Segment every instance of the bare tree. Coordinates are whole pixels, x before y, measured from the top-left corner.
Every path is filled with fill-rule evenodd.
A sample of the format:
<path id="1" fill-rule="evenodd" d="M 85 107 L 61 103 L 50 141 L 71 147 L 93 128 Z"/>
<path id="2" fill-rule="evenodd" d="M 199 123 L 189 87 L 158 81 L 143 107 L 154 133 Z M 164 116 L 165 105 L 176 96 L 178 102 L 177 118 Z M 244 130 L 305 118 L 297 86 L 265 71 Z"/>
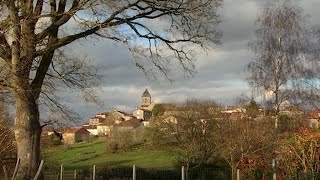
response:
<path id="1" fill-rule="evenodd" d="M 307 87 L 308 82 L 304 81 L 307 76 L 312 77 L 314 72 L 310 68 L 314 63 L 313 58 L 315 48 L 313 46 L 314 42 L 310 41 L 310 35 L 312 31 L 310 30 L 301 8 L 289 1 L 274 1 L 273 5 L 264 7 L 256 22 L 256 28 L 255 33 L 257 39 L 250 43 L 251 50 L 255 53 L 254 62 L 250 63 L 248 68 L 251 73 L 249 81 L 253 86 L 262 91 L 270 101 L 275 114 L 275 129 L 278 125 L 278 116 L 280 108 L 285 103 L 289 101 L 293 94 L 298 96 L 296 89 Z"/>
<path id="2" fill-rule="evenodd" d="M 0 8 L 0 53 L 2 70 L 0 80 L 0 87 L 10 91 L 14 96 L 16 113 L 15 124 L 15 136 L 18 148 L 18 157 L 21 161 L 18 171 L 18 178 L 29 179 L 36 173 L 39 162 L 41 125 L 39 121 L 39 97 L 48 95 L 47 88 L 52 89 L 57 87 L 54 83 L 50 83 L 50 77 L 60 80 L 72 88 L 77 88 L 85 91 L 87 87 L 87 79 L 83 76 L 79 76 L 77 65 L 72 65 L 74 70 L 68 71 L 68 65 L 62 64 L 59 70 L 55 68 L 58 62 L 57 55 L 62 48 L 75 41 L 87 37 L 94 37 L 107 39 L 124 45 L 134 53 L 134 57 L 139 57 L 134 60 L 135 65 L 148 74 L 149 72 L 148 63 L 167 76 L 170 71 L 168 64 L 174 59 L 189 75 L 194 73 L 194 54 L 192 50 L 199 47 L 205 49 L 209 46 L 218 44 L 221 34 L 215 27 L 221 22 L 216 9 L 222 5 L 222 0 L 192 0 L 188 1 L 178 0 L 163 1 L 153 0 L 122 0 L 116 1 L 106 0 L 0 0 Z M 161 23 L 161 27 L 154 25 Z M 148 61 L 139 61 L 144 58 Z M 56 100 L 51 98 L 52 103 Z"/>
<path id="3" fill-rule="evenodd" d="M 219 113 L 218 107 L 215 103 L 192 99 L 185 102 L 177 106 L 171 116 L 167 117 L 162 117 L 165 119 L 158 120 L 158 128 L 165 134 L 163 138 L 168 138 L 166 141 L 170 147 L 175 147 L 179 153 L 178 159 L 182 164 L 186 166 L 187 171 L 193 168 L 200 167 L 206 164 L 209 159 L 214 155 L 217 148 L 214 137 L 214 134 L 216 126 L 216 119 Z"/>
<path id="4" fill-rule="evenodd" d="M 309 41 L 310 33 L 309 27 L 305 22 L 306 19 L 303 15 L 302 9 L 286 0 L 282 5 L 281 2 L 276 1 L 270 6 L 266 6 L 256 22 L 256 28 L 255 32 L 256 36 L 256 40 L 252 41 L 249 45 L 252 51 L 255 53 L 254 62 L 249 63 L 248 68 L 251 74 L 249 81 L 253 86 L 261 90 L 265 93 L 268 93 L 267 98 L 270 99 L 275 110 L 275 114 L 278 114 L 281 105 L 290 98 L 289 91 L 294 89 L 297 82 L 302 79 L 304 74 L 311 62 L 310 55 L 312 50 L 311 41 Z"/>
<path id="5" fill-rule="evenodd" d="M 236 179 L 236 170 L 240 168 L 243 175 L 247 171 L 253 170 L 248 167 L 246 170 L 246 165 L 245 161 L 251 161 L 256 164 L 261 163 L 263 158 L 268 159 L 267 155 L 272 147 L 271 138 L 270 138 L 272 134 L 266 123 L 262 120 L 257 121 L 250 118 L 244 117 L 239 117 L 237 118 L 229 118 L 223 119 L 218 122 L 219 126 L 215 133 L 215 141 L 221 146 L 218 150 L 218 155 L 222 157 L 229 165 L 231 170 L 231 175 L 232 179 Z M 253 166 L 254 170 L 258 169 L 257 165 Z M 251 178 L 257 178 L 256 176 Z"/>

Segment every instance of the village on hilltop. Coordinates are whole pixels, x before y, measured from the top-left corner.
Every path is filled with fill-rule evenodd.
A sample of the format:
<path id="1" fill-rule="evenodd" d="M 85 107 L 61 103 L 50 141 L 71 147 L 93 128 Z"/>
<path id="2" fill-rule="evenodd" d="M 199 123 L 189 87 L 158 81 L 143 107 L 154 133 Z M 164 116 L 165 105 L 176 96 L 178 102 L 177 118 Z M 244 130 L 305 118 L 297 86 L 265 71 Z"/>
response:
<path id="1" fill-rule="evenodd" d="M 141 105 L 130 113 L 125 112 L 118 110 L 114 110 L 110 112 L 105 112 L 99 113 L 89 119 L 87 123 L 83 124 L 82 127 L 71 127 L 58 130 L 44 130 L 44 136 L 52 135 L 56 135 L 60 137 L 61 141 L 65 144 L 72 144 L 90 140 L 96 137 L 110 137 L 114 131 L 129 131 L 141 127 L 146 127 L 150 126 L 150 122 L 155 115 L 153 111 L 157 106 L 162 108 L 163 112 L 162 117 L 165 122 L 178 123 L 176 116 L 179 110 L 176 104 L 170 103 L 153 103 L 152 100 L 151 95 L 147 89 L 142 94 L 141 101 Z M 320 110 L 315 110 L 307 112 L 297 108 L 288 107 L 281 110 L 280 113 L 290 116 L 304 116 L 309 127 L 312 128 L 318 129 L 320 125 Z M 219 113 L 230 119 L 234 120 L 243 118 L 244 116 L 248 116 L 247 110 L 245 107 L 237 106 L 225 106 L 223 107 L 219 107 Z M 257 119 L 265 115 L 266 111 L 259 107 L 259 114 L 253 118 Z"/>

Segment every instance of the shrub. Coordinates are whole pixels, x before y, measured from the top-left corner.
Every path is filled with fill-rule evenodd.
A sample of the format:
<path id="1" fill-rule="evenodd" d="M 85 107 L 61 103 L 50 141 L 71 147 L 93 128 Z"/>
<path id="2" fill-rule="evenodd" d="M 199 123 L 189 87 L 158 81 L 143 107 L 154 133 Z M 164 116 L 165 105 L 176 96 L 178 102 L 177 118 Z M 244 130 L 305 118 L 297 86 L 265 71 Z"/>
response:
<path id="1" fill-rule="evenodd" d="M 107 149 L 108 149 L 110 153 L 125 152 L 131 151 L 134 145 L 134 140 L 132 131 L 128 130 L 129 131 L 115 131 L 113 132 L 111 137 L 108 137 L 107 142 Z"/>

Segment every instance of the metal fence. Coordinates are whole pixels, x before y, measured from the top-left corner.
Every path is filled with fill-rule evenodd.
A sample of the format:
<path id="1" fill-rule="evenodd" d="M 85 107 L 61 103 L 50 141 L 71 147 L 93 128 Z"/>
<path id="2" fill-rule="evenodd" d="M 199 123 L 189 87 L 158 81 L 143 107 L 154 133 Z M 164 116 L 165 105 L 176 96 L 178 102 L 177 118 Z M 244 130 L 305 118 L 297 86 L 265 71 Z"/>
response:
<path id="1" fill-rule="evenodd" d="M 63 166 L 60 167 L 60 170 L 55 171 L 49 170 L 44 170 L 44 176 L 46 180 L 81 180 L 79 179 L 88 180 L 226 180 L 232 178 L 229 176 L 230 172 L 226 169 L 217 168 L 211 167 L 197 168 L 188 170 L 184 167 L 181 167 L 181 169 L 172 170 L 146 169 L 138 167 L 134 165 L 132 166 L 134 167 L 108 168 L 107 167 L 97 168 L 94 165 L 92 169 L 76 170 L 64 170 Z"/>

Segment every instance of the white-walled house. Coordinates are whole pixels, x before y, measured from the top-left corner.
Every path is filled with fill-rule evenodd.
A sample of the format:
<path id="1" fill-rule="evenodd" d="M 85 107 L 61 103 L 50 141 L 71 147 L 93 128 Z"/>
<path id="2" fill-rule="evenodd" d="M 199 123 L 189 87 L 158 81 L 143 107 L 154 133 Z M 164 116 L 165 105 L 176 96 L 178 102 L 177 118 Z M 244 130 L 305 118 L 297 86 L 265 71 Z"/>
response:
<path id="1" fill-rule="evenodd" d="M 98 125 L 97 126 L 97 132 L 98 136 L 110 136 L 112 128 L 113 128 L 114 124 L 110 122 L 106 122 L 108 123 L 102 123 Z"/>
<path id="2" fill-rule="evenodd" d="M 309 127 L 312 128 L 318 129 L 320 126 L 320 110 L 314 110 L 308 113 L 309 117 L 308 118 Z"/>
<path id="3" fill-rule="evenodd" d="M 147 120 L 150 118 L 151 118 L 152 114 L 152 112 L 148 110 L 139 108 L 135 108 L 137 109 L 133 111 L 133 116 L 138 119 Z"/>
<path id="4" fill-rule="evenodd" d="M 85 125 L 87 124 L 83 125 L 83 129 L 84 128 L 91 133 L 90 134 L 90 135 L 97 136 L 98 135 L 97 126 L 98 125 Z"/>

